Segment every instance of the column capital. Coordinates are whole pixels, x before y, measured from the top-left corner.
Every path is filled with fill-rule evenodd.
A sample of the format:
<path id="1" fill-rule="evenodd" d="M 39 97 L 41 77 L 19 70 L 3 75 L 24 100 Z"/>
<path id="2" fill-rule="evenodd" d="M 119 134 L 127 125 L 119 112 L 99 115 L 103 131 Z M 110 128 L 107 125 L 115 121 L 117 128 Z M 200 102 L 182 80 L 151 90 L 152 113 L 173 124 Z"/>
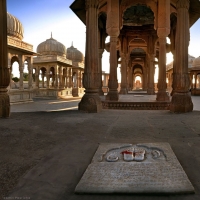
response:
<path id="1" fill-rule="evenodd" d="M 85 0 L 85 9 L 88 10 L 90 8 L 96 8 L 97 9 L 99 5 L 99 1 L 97 0 Z"/>
<path id="2" fill-rule="evenodd" d="M 176 4 L 176 8 L 179 9 L 180 8 L 184 8 L 188 10 L 190 5 L 190 0 L 177 0 Z"/>
<path id="3" fill-rule="evenodd" d="M 170 29 L 168 28 L 158 28 L 157 30 L 157 34 L 159 38 L 166 38 L 170 33 Z"/>

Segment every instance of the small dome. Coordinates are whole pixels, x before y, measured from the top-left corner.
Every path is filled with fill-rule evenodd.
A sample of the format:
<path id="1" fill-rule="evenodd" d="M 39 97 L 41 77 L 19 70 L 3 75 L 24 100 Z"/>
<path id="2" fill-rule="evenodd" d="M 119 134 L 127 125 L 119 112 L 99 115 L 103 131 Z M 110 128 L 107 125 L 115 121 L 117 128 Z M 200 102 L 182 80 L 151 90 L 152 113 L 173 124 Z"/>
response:
<path id="1" fill-rule="evenodd" d="M 43 55 L 56 55 L 65 57 L 66 55 L 66 48 L 63 44 L 52 38 L 52 35 L 51 38 L 39 44 L 37 48 L 37 53 L 39 53 Z"/>
<path id="2" fill-rule="evenodd" d="M 200 55 L 198 58 L 194 59 L 193 63 L 193 67 L 200 67 Z"/>
<path id="3" fill-rule="evenodd" d="M 74 48 L 72 43 L 72 46 L 69 48 L 67 48 L 67 59 L 77 62 L 81 62 L 84 61 L 84 57 L 82 53 L 78 50 L 76 49 L 78 48 Z"/>
<path id="4" fill-rule="evenodd" d="M 23 34 L 24 32 L 22 24 L 17 18 L 12 15 L 8 13 L 7 14 L 7 34 L 8 36 L 12 36 L 17 38 L 21 40 L 23 39 Z"/>

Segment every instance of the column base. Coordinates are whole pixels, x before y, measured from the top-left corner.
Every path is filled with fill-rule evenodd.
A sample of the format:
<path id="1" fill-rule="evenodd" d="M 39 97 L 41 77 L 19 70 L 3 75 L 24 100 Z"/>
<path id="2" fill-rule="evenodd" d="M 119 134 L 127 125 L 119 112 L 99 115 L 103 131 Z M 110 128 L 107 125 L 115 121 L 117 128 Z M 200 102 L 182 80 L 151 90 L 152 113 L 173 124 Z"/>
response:
<path id="1" fill-rule="evenodd" d="M 78 110 L 81 111 L 89 113 L 97 113 L 101 111 L 102 109 L 102 105 L 101 100 L 98 94 L 96 93 L 86 93 L 82 98 L 79 104 L 78 105 Z"/>
<path id="2" fill-rule="evenodd" d="M 180 113 L 191 112 L 193 109 L 193 105 L 191 97 L 192 96 L 188 93 L 174 93 L 173 97 L 172 95 L 172 100 L 170 106 L 170 111 L 176 113 Z"/>
<path id="3" fill-rule="evenodd" d="M 7 118 L 10 116 L 10 101 L 9 96 L 6 92 L 5 94 L 0 94 L 0 117 Z"/>
<path id="4" fill-rule="evenodd" d="M 156 99 L 158 101 L 170 101 L 170 98 L 166 91 L 158 91 Z"/>
<path id="5" fill-rule="evenodd" d="M 106 96 L 106 100 L 111 101 L 118 101 L 119 99 L 119 95 L 117 90 L 115 91 L 109 91 L 107 95 Z"/>
<path id="6" fill-rule="evenodd" d="M 127 94 L 127 89 L 125 88 L 121 88 L 119 94 Z"/>
<path id="7" fill-rule="evenodd" d="M 155 90 L 153 89 L 147 89 L 147 94 L 150 95 L 154 95 L 155 94 Z"/>

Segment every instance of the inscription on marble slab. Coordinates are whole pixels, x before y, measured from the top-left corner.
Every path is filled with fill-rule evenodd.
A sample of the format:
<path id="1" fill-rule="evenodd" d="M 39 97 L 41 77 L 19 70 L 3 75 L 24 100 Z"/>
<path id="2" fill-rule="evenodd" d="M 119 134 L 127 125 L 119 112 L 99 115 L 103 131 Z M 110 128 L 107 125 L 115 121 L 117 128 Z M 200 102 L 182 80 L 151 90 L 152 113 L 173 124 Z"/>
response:
<path id="1" fill-rule="evenodd" d="M 97 150 L 90 165 L 89 165 L 80 181 L 76 187 L 75 192 L 78 193 L 167 193 L 194 193 L 194 189 L 186 174 L 178 161 L 169 144 L 167 143 L 146 143 L 142 144 L 101 144 Z"/>

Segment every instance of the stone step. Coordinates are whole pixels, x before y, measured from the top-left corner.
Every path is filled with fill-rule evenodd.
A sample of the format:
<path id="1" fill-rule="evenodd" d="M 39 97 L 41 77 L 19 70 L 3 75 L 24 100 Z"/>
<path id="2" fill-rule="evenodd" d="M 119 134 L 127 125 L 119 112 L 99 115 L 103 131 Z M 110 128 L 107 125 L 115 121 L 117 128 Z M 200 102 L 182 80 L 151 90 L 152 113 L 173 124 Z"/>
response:
<path id="1" fill-rule="evenodd" d="M 124 102 L 106 101 L 102 101 L 102 108 L 105 109 L 110 109 L 127 110 L 169 110 L 170 104 L 170 102 Z"/>

